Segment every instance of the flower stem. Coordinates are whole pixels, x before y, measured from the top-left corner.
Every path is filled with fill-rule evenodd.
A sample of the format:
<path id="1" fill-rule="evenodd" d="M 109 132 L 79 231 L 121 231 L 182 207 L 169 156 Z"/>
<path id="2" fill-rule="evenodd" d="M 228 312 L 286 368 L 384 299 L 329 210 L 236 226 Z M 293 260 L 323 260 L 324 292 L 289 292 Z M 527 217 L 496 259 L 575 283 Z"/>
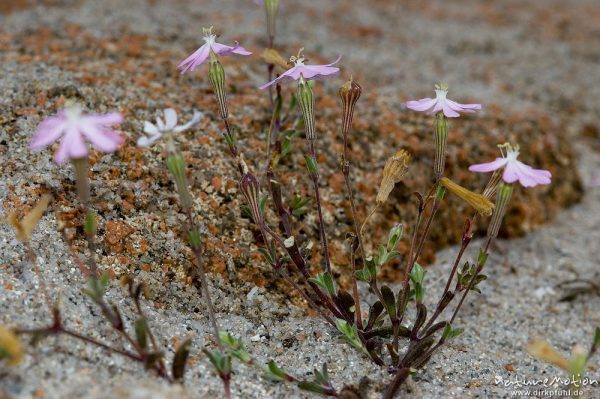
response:
<path id="1" fill-rule="evenodd" d="M 320 177 L 318 171 L 309 172 L 315 193 L 315 199 L 319 221 L 319 228 L 321 239 L 322 248 L 326 272 L 331 273 L 331 269 L 327 236 L 325 232 L 325 226 L 322 209 L 319 182 Z M 313 160 L 317 163 L 317 157 L 314 140 L 308 139 L 309 149 L 309 153 Z"/>

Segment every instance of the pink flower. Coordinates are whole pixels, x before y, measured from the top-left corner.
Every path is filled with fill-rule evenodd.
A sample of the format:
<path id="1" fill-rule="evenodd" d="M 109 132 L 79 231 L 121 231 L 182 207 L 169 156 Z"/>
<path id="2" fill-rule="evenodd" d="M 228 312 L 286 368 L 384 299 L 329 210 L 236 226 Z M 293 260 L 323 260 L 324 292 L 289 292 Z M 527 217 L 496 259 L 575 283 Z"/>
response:
<path id="1" fill-rule="evenodd" d="M 123 137 L 106 126 L 117 125 L 123 121 L 123 116 L 117 112 L 110 113 L 103 115 L 96 114 L 82 115 L 82 109 L 77 105 L 73 105 L 58 112 L 56 116 L 50 117 L 41 122 L 30 144 L 30 149 L 38 149 L 46 147 L 61 137 L 60 145 L 54 156 L 56 164 L 62 164 L 68 159 L 74 159 L 85 158 L 89 153 L 84 141 L 84 137 L 89 141 L 99 150 L 106 153 L 114 152 L 124 141 Z"/>
<path id="2" fill-rule="evenodd" d="M 507 143 L 499 146 L 502 156 L 491 162 L 487 163 L 473 165 L 469 167 L 469 171 L 476 172 L 490 172 L 505 167 L 502 178 L 506 183 L 513 183 L 518 180 L 521 185 L 525 187 L 533 187 L 539 185 L 545 185 L 550 184 L 552 175 L 548 170 L 535 169 L 517 160 L 519 153 L 519 147 Z M 506 155 L 503 153 L 502 148 L 506 148 Z"/>
<path id="3" fill-rule="evenodd" d="M 203 28 L 203 40 L 206 42 L 192 54 L 178 65 L 176 69 L 182 69 L 181 73 L 183 74 L 188 71 L 193 71 L 198 66 L 208 59 L 212 50 L 213 54 L 226 56 L 232 53 L 243 55 L 251 55 L 251 52 L 240 46 L 236 41 L 234 46 L 228 46 L 216 42 L 216 35 L 212 32 L 213 26 L 209 28 Z"/>
<path id="4" fill-rule="evenodd" d="M 324 65 L 304 65 L 305 58 L 301 56 L 303 49 L 300 49 L 297 57 L 293 56 L 290 59 L 290 63 L 294 63 L 294 66 L 275 79 L 259 87 L 261 90 L 280 82 L 297 80 L 301 77 L 307 80 L 316 80 L 328 76 L 339 74 L 339 68 L 332 66 L 338 63 L 341 58 L 341 55 L 332 63 Z"/>
<path id="5" fill-rule="evenodd" d="M 428 111 L 433 114 L 442 111 L 446 117 L 459 117 L 461 113 L 470 113 L 481 109 L 481 104 L 461 104 L 446 98 L 448 91 L 448 86 L 436 85 L 435 87 L 436 99 L 428 98 L 406 102 L 407 107 L 416 111 Z"/>

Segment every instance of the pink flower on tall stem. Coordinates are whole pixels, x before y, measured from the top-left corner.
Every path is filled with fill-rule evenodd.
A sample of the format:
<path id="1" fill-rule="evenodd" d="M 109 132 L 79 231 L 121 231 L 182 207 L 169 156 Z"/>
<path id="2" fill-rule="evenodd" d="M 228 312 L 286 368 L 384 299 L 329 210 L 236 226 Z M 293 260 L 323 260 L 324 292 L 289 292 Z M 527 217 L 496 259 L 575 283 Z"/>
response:
<path id="1" fill-rule="evenodd" d="M 262 90 L 274 84 L 286 81 L 292 81 L 300 79 L 302 77 L 306 80 L 317 80 L 329 76 L 335 75 L 339 73 L 340 69 L 333 66 L 341 60 L 341 55 L 332 63 L 324 65 L 307 65 L 303 64 L 307 61 L 301 54 L 304 49 L 300 49 L 297 57 L 295 56 L 290 57 L 290 63 L 294 65 L 294 66 L 275 79 L 259 87 Z"/>
<path id="2" fill-rule="evenodd" d="M 87 157 L 88 149 L 84 141 L 84 137 L 95 147 L 99 150 L 106 153 L 114 152 L 125 140 L 108 126 L 120 124 L 123 120 L 123 116 L 117 112 L 109 113 L 104 115 L 96 114 L 83 115 L 81 107 L 77 105 L 72 105 L 60 111 L 54 116 L 48 118 L 41 122 L 29 145 L 30 149 L 40 149 L 48 146 L 62 137 L 59 147 L 54 155 L 54 159 L 57 164 L 62 164 L 68 159 L 79 159 Z"/>
<path id="3" fill-rule="evenodd" d="M 251 55 L 251 52 L 240 46 L 238 42 L 233 46 L 224 45 L 216 42 L 217 36 L 212 32 L 213 26 L 209 28 L 203 28 L 203 39 L 205 43 L 187 58 L 178 64 L 177 69 L 181 69 L 181 74 L 195 70 L 196 67 L 200 65 L 209 58 L 211 50 L 215 54 L 224 56 L 232 54 Z"/>
<path id="4" fill-rule="evenodd" d="M 507 183 L 513 183 L 518 180 L 521 185 L 525 187 L 534 187 L 538 185 L 545 185 L 550 184 L 552 175 L 548 170 L 535 169 L 517 160 L 519 153 L 519 146 L 512 146 L 508 143 L 499 146 L 502 156 L 491 162 L 473 165 L 469 167 L 469 171 L 476 172 L 490 172 L 504 167 L 503 180 Z M 502 151 L 506 148 L 506 154 Z"/>
<path id="5" fill-rule="evenodd" d="M 461 113 L 470 113 L 481 109 L 481 104 L 461 104 L 451 100 L 447 99 L 448 87 L 444 85 L 436 85 L 435 87 L 436 99 L 426 98 L 418 100 L 408 101 L 405 105 L 410 109 L 422 112 L 428 111 L 432 114 L 442 111 L 446 117 L 459 117 Z"/>

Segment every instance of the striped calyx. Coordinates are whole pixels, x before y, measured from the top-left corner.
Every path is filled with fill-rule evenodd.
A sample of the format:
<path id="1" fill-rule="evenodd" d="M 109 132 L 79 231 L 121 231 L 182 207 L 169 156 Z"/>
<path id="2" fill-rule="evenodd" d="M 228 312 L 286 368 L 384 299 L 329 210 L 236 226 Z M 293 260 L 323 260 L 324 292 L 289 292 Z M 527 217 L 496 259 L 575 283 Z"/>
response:
<path id="1" fill-rule="evenodd" d="M 314 108 L 315 102 L 313 92 L 310 84 L 301 77 L 299 80 L 297 94 L 298 100 L 303 116 L 305 129 L 306 140 L 316 140 Z"/>
<path id="2" fill-rule="evenodd" d="M 447 118 L 442 112 L 436 113 L 435 139 L 436 151 L 435 151 L 434 174 L 436 179 L 439 179 L 443 174 L 445 167 L 445 155 L 447 143 L 448 130 L 447 123 Z"/>
<path id="3" fill-rule="evenodd" d="M 213 52 L 211 50 L 210 56 L 211 60 L 209 66 L 209 80 L 213 89 L 219 105 L 220 114 L 222 119 L 228 119 L 228 111 L 226 99 L 225 88 L 225 75 L 224 70 L 221 64 Z"/>
<path id="4" fill-rule="evenodd" d="M 246 201 L 253 219 L 257 225 L 262 225 L 263 221 L 263 217 L 260 205 L 260 186 L 258 181 L 255 176 L 249 173 L 244 173 L 239 182 L 240 189 Z"/>
<path id="5" fill-rule="evenodd" d="M 497 237 L 498 233 L 506 212 L 508 207 L 509 202 L 511 198 L 513 190 L 513 185 L 502 182 L 499 185 L 497 189 L 497 198 L 496 203 L 495 210 L 490 221 L 488 228 L 487 234 L 489 238 L 493 238 Z"/>
<path id="6" fill-rule="evenodd" d="M 276 18 L 279 6 L 279 0 L 264 0 L 264 4 L 265 8 L 267 25 L 267 33 L 270 38 L 274 38 L 276 33 Z"/>
<path id="7" fill-rule="evenodd" d="M 190 193 L 189 194 L 187 179 L 185 170 L 186 168 L 185 161 L 181 153 L 171 153 L 166 160 L 167 166 L 173 177 L 180 199 L 182 208 L 184 209 L 188 209 L 192 208 L 193 202 Z"/>
<path id="8" fill-rule="evenodd" d="M 339 91 L 340 97 L 342 101 L 343 108 L 342 119 L 342 132 L 345 137 L 349 133 L 351 129 L 356 102 L 357 102 L 361 94 L 362 90 L 361 86 L 356 81 L 351 78 L 351 79 L 342 85 Z"/>

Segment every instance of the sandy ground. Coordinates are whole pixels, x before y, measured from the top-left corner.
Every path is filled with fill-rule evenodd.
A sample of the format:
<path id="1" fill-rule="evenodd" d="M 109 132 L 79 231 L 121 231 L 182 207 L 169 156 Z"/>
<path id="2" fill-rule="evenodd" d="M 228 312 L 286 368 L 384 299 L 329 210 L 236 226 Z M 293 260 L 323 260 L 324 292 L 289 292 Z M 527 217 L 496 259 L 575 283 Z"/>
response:
<path id="1" fill-rule="evenodd" d="M 515 1 L 401 2 L 375 1 L 367 7 L 362 1 L 340 1 L 285 4 L 278 40 L 289 49 L 306 46 L 326 60 L 343 53 L 346 67 L 378 95 L 377 105 L 395 110 L 400 100 L 429 95 L 428 83 L 444 80 L 465 98 L 485 99 L 488 113 L 512 117 L 529 113 L 551 120 L 549 136 L 570 141 L 579 155 L 576 169 L 587 185 L 600 167 L 598 140 L 600 33 L 600 9 L 594 1 L 550 2 L 527 4 Z M 65 38 L 91 36 L 99 47 L 85 50 L 81 63 L 93 70 L 96 50 L 107 60 L 124 51 L 137 58 L 136 49 L 105 38 L 126 31 L 130 40 L 147 35 L 144 46 L 155 56 L 178 58 L 197 44 L 200 27 L 214 20 L 227 21 L 227 38 L 247 39 L 251 47 L 260 48 L 262 37 L 262 12 L 251 1 L 167 2 L 128 1 L 127 7 L 116 1 L 58 1 L 49 7 L 32 7 L 28 3 L 1 18 L 0 50 L 10 48 L 10 58 L 2 64 L 0 104 L 12 113 L 0 112 L 0 155 L 9 160 L 1 165 L 0 193 L 4 207 L 29 203 L 42 186 L 58 191 L 71 180 L 70 170 L 53 166 L 49 153 L 30 155 L 25 146 L 39 120 L 38 110 L 29 102 L 46 103 L 39 98 L 40 88 L 59 87 L 62 95 L 85 98 L 101 112 L 115 108 L 128 99 L 138 102 L 126 130 L 136 132 L 155 110 L 176 103 L 201 87 L 191 79 L 177 81 L 171 65 L 163 61 L 142 60 L 141 64 L 156 74 L 142 80 L 145 71 L 124 64 L 93 77 L 53 58 L 66 51 L 62 46 L 36 48 L 43 27 L 64 26 Z M 563 303 L 557 283 L 575 277 L 598 280 L 597 247 L 600 237 L 600 190 L 588 189 L 581 203 L 557 214 L 554 221 L 520 239 L 498 242 L 489 263 L 488 276 L 480 296 L 472 297 L 457 321 L 467 331 L 438 353 L 424 370 L 413 377 L 403 395 L 418 398 L 510 397 L 511 390 L 493 383 L 497 375 L 512 380 L 559 376 L 561 372 L 530 357 L 524 348 L 528 341 L 541 336 L 566 354 L 577 343 L 588 345 L 594 327 L 600 324 L 599 297 L 588 295 Z M 195 342 L 184 388 L 166 386 L 135 365 L 66 339 L 48 340 L 15 369 L 0 369 L 0 394 L 12 398 L 221 397 L 221 386 L 201 350 L 210 331 L 198 292 L 177 278 L 165 278 L 160 267 L 137 267 L 144 264 L 143 237 L 153 236 L 156 251 L 166 253 L 174 266 L 188 259 L 177 234 L 179 215 L 169 209 L 169 195 L 151 198 L 168 187 L 168 177 L 160 168 L 160 159 L 141 162 L 141 154 L 118 158 L 116 170 L 104 168 L 111 158 L 100 158 L 93 169 L 100 174 L 94 191 L 104 204 L 103 218 L 133 224 L 141 201 L 148 224 L 134 223 L 138 229 L 118 247 L 101 248 L 101 265 L 119 274 L 136 265 L 136 277 L 147 281 L 156 298 L 145 307 L 159 340 L 166 349 L 188 336 Z M 280 290 L 255 285 L 247 279 L 230 279 L 224 274 L 211 278 L 220 325 L 245 341 L 249 351 L 261 361 L 272 359 L 299 376 L 309 376 L 312 369 L 327 361 L 336 388 L 357 383 L 365 375 L 372 381 L 368 397 L 376 397 L 386 374 L 339 340 L 335 332 L 291 302 Z M 55 213 L 45 216 L 33 238 L 34 248 L 41 256 L 43 270 L 62 307 L 66 323 L 110 341 L 115 336 L 97 323 L 97 313 L 79 292 L 83 282 L 56 231 Z M 36 326 L 47 322 L 47 311 L 36 293 L 35 279 L 22 249 L 5 225 L 0 226 L 0 324 Z M 292 386 L 262 383 L 257 370 L 237 365 L 231 388 L 238 398 L 282 398 L 306 396 Z M 196 206 L 207 218 L 216 217 L 227 228 L 236 223 L 227 197 L 239 195 L 224 181 L 218 205 L 199 199 Z M 439 251 L 436 263 L 427 270 L 431 294 L 441 291 L 456 248 Z M 226 170 L 228 161 L 219 157 L 222 148 L 193 148 L 189 136 L 185 153 L 192 159 L 210 159 L 215 170 Z M 157 179 L 149 186 L 129 175 L 128 163 Z M 231 68 L 257 85 L 264 78 L 262 69 L 239 70 Z M 245 271 L 224 256 L 230 247 L 216 247 L 214 256 L 227 259 L 223 269 Z M 115 283 L 107 296 L 126 308 L 131 306 Z M 216 175 L 201 169 L 195 177 L 203 191 Z M 124 83 L 125 76 L 135 76 L 139 85 L 96 85 L 95 79 Z M 10 41 L 32 31 L 37 34 L 16 51 Z M 501 140 L 519 135 L 498 127 L 491 134 Z M 122 180 L 127 175 L 118 194 L 103 186 Z M 600 380 L 597 358 L 592 361 L 590 376 Z M 600 387 L 587 390 L 588 397 L 600 397 Z M 55 211 L 72 215 L 70 207 L 60 204 Z M 146 97 L 141 85 L 154 89 L 156 95 Z M 242 240 L 248 243 L 252 234 L 244 228 Z M 172 38 L 172 48 L 164 48 L 164 38 Z M 211 104 L 212 98 L 199 99 L 193 103 Z M 121 255 L 135 253 L 133 264 Z M 48 61 L 31 58 L 35 51 Z M 411 34 L 396 34 L 396 26 Z M 206 226 L 204 234 L 218 236 Z M 226 240 L 236 245 L 235 233 Z M 74 26 L 86 27 L 82 36 Z M 203 126 L 213 130 L 214 121 Z M 73 40 L 75 48 L 84 42 Z"/>

